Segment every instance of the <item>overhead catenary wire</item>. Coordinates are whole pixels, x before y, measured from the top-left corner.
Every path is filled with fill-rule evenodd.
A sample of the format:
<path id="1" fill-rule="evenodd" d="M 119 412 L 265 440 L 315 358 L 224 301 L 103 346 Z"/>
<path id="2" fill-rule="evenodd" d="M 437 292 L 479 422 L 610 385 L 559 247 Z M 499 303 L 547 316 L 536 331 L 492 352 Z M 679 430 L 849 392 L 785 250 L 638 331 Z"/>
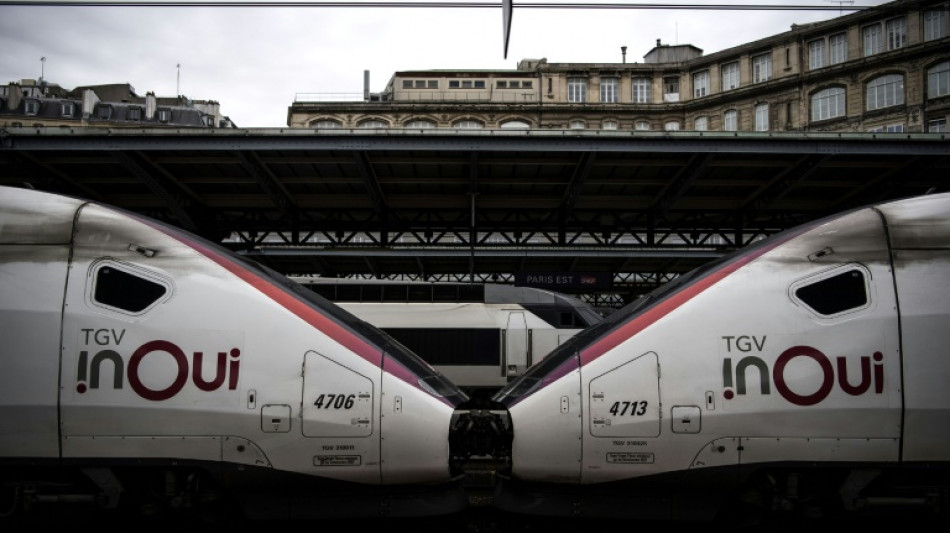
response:
<path id="1" fill-rule="evenodd" d="M 298 8 L 490 8 L 497 9 L 502 5 L 498 2 L 474 2 L 460 1 L 456 2 L 354 1 L 273 1 L 251 0 L 247 1 L 165 0 L 0 0 L 0 5 L 10 6 L 63 7 L 236 7 L 271 8 L 289 7 Z M 729 4 L 667 3 L 591 3 L 519 2 L 514 5 L 519 9 L 621 9 L 644 10 L 709 10 L 732 11 L 857 11 L 881 9 L 881 6 L 867 6 L 813 5 L 774 3 Z"/>

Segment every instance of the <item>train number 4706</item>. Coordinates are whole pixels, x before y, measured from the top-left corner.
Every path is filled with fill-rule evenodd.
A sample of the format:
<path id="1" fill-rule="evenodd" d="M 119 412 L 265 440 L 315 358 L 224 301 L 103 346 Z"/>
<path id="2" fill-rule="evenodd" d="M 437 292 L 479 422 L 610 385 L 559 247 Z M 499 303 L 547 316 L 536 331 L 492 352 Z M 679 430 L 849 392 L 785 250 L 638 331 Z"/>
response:
<path id="1" fill-rule="evenodd" d="M 355 394 L 344 395 L 346 394 L 320 394 L 316 399 L 313 405 L 317 408 L 330 409 L 350 409 L 354 406 L 355 398 Z"/>
<path id="2" fill-rule="evenodd" d="M 648 401 L 617 401 L 619 402 L 614 402 L 609 411 L 613 416 L 623 416 L 628 414 L 631 416 L 642 416 L 646 414 L 646 410 L 648 405 Z"/>

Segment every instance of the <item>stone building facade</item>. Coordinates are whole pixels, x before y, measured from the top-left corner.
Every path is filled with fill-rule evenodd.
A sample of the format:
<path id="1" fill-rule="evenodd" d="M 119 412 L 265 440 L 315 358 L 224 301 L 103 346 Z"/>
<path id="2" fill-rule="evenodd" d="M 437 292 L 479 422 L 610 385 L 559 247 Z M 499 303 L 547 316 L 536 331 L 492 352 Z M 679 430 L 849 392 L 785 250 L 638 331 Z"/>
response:
<path id="1" fill-rule="evenodd" d="M 900 0 L 819 23 L 792 26 L 790 31 L 708 55 L 693 45 L 658 44 L 637 63 L 618 63 L 554 63 L 544 59 L 523 59 L 514 70 L 423 70 L 395 72 L 382 93 L 370 93 L 367 86 L 359 101 L 333 101 L 315 95 L 296 98 L 288 110 L 287 124 L 292 128 L 435 128 L 636 130 L 751 131 L 943 132 L 950 117 L 950 3 L 946 0 Z"/>

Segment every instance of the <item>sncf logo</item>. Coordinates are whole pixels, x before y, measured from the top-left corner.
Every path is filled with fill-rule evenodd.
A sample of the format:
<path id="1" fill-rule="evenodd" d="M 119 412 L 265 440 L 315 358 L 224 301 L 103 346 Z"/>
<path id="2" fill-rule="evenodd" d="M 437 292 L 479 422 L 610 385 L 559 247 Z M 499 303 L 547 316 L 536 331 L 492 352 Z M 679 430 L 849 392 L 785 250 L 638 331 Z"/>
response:
<path id="1" fill-rule="evenodd" d="M 782 352 L 771 365 L 762 358 L 755 355 L 743 356 L 734 361 L 732 357 L 727 357 L 722 360 L 723 398 L 730 400 L 748 394 L 747 382 L 758 383 L 758 394 L 770 395 L 773 388 L 783 398 L 793 404 L 801 406 L 815 405 L 825 400 L 836 387 L 848 395 L 857 396 L 867 393 L 873 389 L 873 394 L 882 394 L 884 386 L 883 354 L 878 351 L 869 356 L 830 358 L 815 348 L 808 346 L 793 346 Z M 809 364 L 817 369 L 808 382 L 812 385 L 808 391 L 794 391 L 789 385 L 789 366 L 795 364 Z M 752 336 L 750 345 L 760 349 L 764 347 L 765 339 L 764 335 L 760 341 Z M 743 337 L 724 337 L 732 348 L 732 339 L 736 340 L 735 347 L 744 352 L 739 341 Z"/>
<path id="2" fill-rule="evenodd" d="M 153 401 L 163 401 L 176 396 L 190 383 L 199 390 L 207 392 L 218 390 L 225 386 L 227 390 L 235 390 L 238 384 L 240 369 L 240 349 L 236 348 L 217 352 L 212 376 L 206 376 L 203 371 L 204 353 L 196 350 L 189 357 L 182 348 L 167 340 L 151 340 L 133 350 L 127 360 L 115 349 L 108 348 L 95 351 L 81 350 L 78 359 L 76 391 L 81 394 L 100 388 L 103 379 L 112 379 L 105 384 L 116 390 L 123 389 L 126 382 L 131 389 L 142 398 Z M 154 380 L 143 380 L 142 367 L 144 362 L 151 359 L 150 364 L 171 365 L 171 372 L 162 375 L 172 376 L 164 386 L 156 386 Z M 119 344 L 125 332 L 115 332 L 111 330 L 82 330 L 86 335 L 87 345 L 91 337 L 98 344 Z"/>

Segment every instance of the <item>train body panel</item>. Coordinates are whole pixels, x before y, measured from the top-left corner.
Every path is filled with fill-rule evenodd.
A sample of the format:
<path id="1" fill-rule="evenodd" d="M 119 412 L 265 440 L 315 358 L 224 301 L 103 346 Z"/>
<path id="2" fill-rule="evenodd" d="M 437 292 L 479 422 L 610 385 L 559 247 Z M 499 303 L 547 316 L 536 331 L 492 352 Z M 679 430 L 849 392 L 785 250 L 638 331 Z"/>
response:
<path id="1" fill-rule="evenodd" d="M 856 210 L 787 231 L 690 274 L 573 337 L 493 398 L 508 410 L 512 428 L 510 477 L 495 496 L 497 504 L 507 510 L 529 509 L 544 487 L 556 493 L 571 486 L 590 509 L 602 507 L 586 494 L 662 499 L 664 511 L 648 518 L 697 517 L 716 509 L 689 510 L 699 487 L 735 488 L 750 480 L 773 479 L 790 486 L 805 478 L 831 492 L 851 507 L 863 490 L 885 490 L 883 480 L 916 461 L 946 473 L 950 456 L 945 444 L 950 426 L 946 380 L 950 365 L 940 354 L 947 341 L 948 302 L 950 194 Z M 582 441 L 581 467 L 572 478 L 559 464 L 547 468 L 538 460 L 553 448 L 572 447 L 579 436 Z M 580 431 L 554 431 L 561 419 L 556 413 L 561 398 L 580 393 L 582 421 Z M 557 370 L 559 361 L 566 365 L 579 357 L 580 379 Z M 579 505 L 545 507 L 547 513 L 584 513 Z M 905 502 L 936 501 L 929 497 L 901 498 L 889 496 L 874 501 Z M 853 482 L 861 469 L 876 473 Z M 813 481 L 832 472 L 841 478 Z M 938 483 L 941 473 L 918 488 Z"/>
<path id="2" fill-rule="evenodd" d="M 950 287 L 950 220 L 947 216 L 947 207 L 940 197 L 926 196 L 908 203 L 900 209 L 885 205 L 880 208 L 887 218 L 894 257 L 895 278 L 898 289 L 902 331 L 902 351 L 905 385 L 904 400 L 905 404 L 903 461 L 947 461 L 947 444 L 950 440 L 950 397 L 947 393 L 950 365 L 945 364 L 947 349 L 950 344 L 950 330 L 946 327 L 950 313 L 950 301 L 947 297 L 946 287 Z"/>
<path id="3" fill-rule="evenodd" d="M 354 496 L 327 512 L 366 516 L 385 511 L 379 499 L 399 495 L 402 486 L 431 486 L 441 506 L 426 506 L 424 492 L 408 504 L 417 510 L 388 508 L 393 514 L 446 513 L 465 506 L 465 496 L 451 473 L 447 437 L 454 409 L 466 397 L 434 369 L 384 333 L 285 279 L 176 229 L 106 207 L 73 200 L 58 203 L 58 218 L 70 223 L 49 225 L 58 235 L 49 238 L 36 224 L 49 214 L 38 211 L 32 220 L 22 206 L 51 196 L 13 189 L 0 190 L 0 220 L 6 222 L 14 212 L 21 225 L 0 225 L 0 273 L 4 339 L 5 392 L 0 393 L 0 462 L 11 467 L 0 471 L 8 483 L 17 483 L 18 467 L 44 458 L 88 472 L 139 464 L 154 465 L 156 473 L 172 465 L 199 464 L 221 482 L 265 492 L 266 488 L 241 479 L 248 466 L 273 485 L 270 517 L 303 516 L 315 509 L 287 503 L 309 493 L 332 497 L 343 493 L 371 495 L 364 502 Z M 294 479 L 295 494 L 284 493 L 282 477 Z M 394 398 L 400 403 L 400 413 L 392 414 Z M 92 480 L 100 489 L 113 482 Z M 391 492 L 373 488 L 394 485 Z"/>

